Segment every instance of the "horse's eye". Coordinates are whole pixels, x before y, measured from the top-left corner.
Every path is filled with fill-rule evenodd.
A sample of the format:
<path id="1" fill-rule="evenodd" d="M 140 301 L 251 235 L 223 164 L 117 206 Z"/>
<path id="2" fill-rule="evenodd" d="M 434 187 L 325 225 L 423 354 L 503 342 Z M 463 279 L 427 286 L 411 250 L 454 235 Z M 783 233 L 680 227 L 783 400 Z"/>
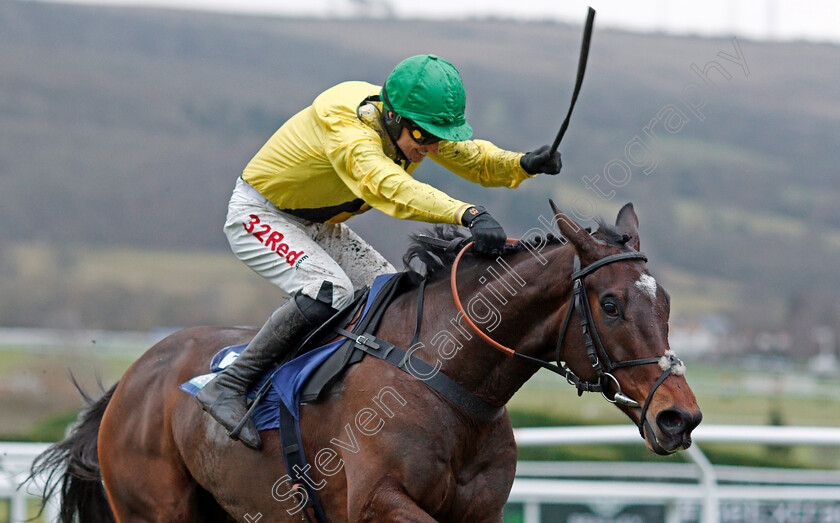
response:
<path id="1" fill-rule="evenodd" d="M 615 302 L 609 299 L 602 302 L 602 307 L 605 313 L 611 316 L 618 316 L 620 311 L 618 307 Z"/>

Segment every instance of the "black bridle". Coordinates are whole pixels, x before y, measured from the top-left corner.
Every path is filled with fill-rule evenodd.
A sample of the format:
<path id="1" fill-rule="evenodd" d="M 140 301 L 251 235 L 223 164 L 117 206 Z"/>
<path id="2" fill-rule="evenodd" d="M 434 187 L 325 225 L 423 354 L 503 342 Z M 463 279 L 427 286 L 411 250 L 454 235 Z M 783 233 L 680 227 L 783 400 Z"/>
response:
<path id="1" fill-rule="evenodd" d="M 496 348 L 509 355 L 524 359 L 562 376 L 577 389 L 580 396 L 584 392 L 601 392 L 604 398 L 609 402 L 641 410 L 637 425 L 643 439 L 646 415 L 655 392 L 669 375 L 683 375 L 685 366 L 670 350 L 661 356 L 614 362 L 606 350 L 597 332 L 586 292 L 585 277 L 604 266 L 621 261 L 647 260 L 646 254 L 636 251 L 628 251 L 606 256 L 581 269 L 579 257 L 575 255 L 572 277 L 573 291 L 569 306 L 556 345 L 556 363 L 551 363 L 504 346 L 493 340 L 474 324 L 464 310 L 459 298 L 455 281 L 458 263 L 461 257 L 473 244 L 469 242 L 464 246 L 465 238 L 456 238 L 449 241 L 421 236 L 419 240 L 450 252 L 459 252 L 453 263 L 450 276 L 453 295 L 457 308 L 471 328 Z M 575 309 L 578 313 L 588 358 L 596 373 L 597 381 L 589 382 L 577 376 L 562 359 L 562 347 Z M 663 372 L 650 390 L 643 404 L 622 393 L 620 384 L 613 372 L 617 369 L 657 363 Z M 611 383 L 617 390 L 611 399 L 606 392 Z M 418 323 L 414 343 L 418 336 L 422 304 L 418 306 Z"/>
<path id="2" fill-rule="evenodd" d="M 576 387 L 580 396 L 584 392 L 600 392 L 607 401 L 634 408 L 641 408 L 638 426 L 642 437 L 644 438 L 645 417 L 655 392 L 668 376 L 676 369 L 682 369 L 683 363 L 670 352 L 662 356 L 614 362 L 606 350 L 597 332 L 586 292 L 585 277 L 602 267 L 620 261 L 639 260 L 648 261 L 645 253 L 633 251 L 619 253 L 602 258 L 583 268 L 577 255 L 574 259 L 574 271 L 571 277 L 573 284 L 573 292 L 556 347 L 556 365 L 515 351 L 514 355 L 530 360 L 549 370 L 565 377 L 568 382 Z M 566 365 L 561 356 L 562 348 L 572 315 L 577 309 L 588 358 L 598 377 L 593 383 L 580 378 Z M 622 393 L 620 383 L 614 375 L 616 369 L 624 368 L 657 363 L 664 371 L 649 392 L 643 405 Z M 612 398 L 607 395 L 606 391 L 612 383 L 616 390 Z"/>

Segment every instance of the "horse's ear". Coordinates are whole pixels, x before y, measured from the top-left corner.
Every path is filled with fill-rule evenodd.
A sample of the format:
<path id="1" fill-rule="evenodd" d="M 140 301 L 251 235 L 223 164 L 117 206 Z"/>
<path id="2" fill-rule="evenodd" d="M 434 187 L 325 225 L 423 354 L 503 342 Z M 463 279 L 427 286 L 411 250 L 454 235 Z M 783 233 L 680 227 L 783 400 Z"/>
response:
<path id="1" fill-rule="evenodd" d="M 618 213 L 616 221 L 616 229 L 620 232 L 629 235 L 631 238 L 627 244 L 632 248 L 636 250 L 640 250 L 640 243 L 638 231 L 639 222 L 632 203 L 627 203 L 622 207 Z"/>
<path id="2" fill-rule="evenodd" d="M 554 215 L 554 221 L 560 232 L 575 248 L 581 257 L 589 259 L 597 257 L 595 252 L 596 246 L 596 240 L 579 224 L 574 220 L 566 215 L 557 208 L 553 200 L 549 199 L 550 206 Z"/>

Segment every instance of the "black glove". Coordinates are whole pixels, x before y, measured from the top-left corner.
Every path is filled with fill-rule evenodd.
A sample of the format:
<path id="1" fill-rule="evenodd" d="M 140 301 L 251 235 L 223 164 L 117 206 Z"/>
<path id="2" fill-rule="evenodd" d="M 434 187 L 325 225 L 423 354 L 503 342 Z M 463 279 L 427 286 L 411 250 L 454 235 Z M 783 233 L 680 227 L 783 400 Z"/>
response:
<path id="1" fill-rule="evenodd" d="M 544 145 L 531 152 L 526 153 L 520 160 L 520 164 L 523 169 L 530 174 L 544 173 L 551 175 L 555 175 L 559 173 L 562 167 L 561 154 L 556 151 L 552 156 L 550 153 L 550 145 Z"/>
<path id="2" fill-rule="evenodd" d="M 489 254 L 495 256 L 502 254 L 507 237 L 501 225 L 481 206 L 476 207 L 475 206 L 467 208 L 462 217 L 462 224 L 470 228 L 472 233 L 474 243 L 473 250 L 480 254 Z"/>

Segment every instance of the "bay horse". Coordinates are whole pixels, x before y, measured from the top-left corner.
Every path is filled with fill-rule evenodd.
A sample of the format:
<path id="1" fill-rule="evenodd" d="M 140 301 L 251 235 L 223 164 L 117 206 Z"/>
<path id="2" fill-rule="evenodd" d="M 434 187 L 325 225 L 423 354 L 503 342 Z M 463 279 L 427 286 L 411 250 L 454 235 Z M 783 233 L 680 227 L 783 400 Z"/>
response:
<path id="1" fill-rule="evenodd" d="M 460 254 L 458 266 L 443 249 L 415 246 L 413 252 L 428 261 L 422 325 L 412 353 L 503 413 L 492 420 L 476 419 L 418 379 L 380 360 L 368 357 L 347 369 L 321 400 L 301 406 L 301 434 L 311 468 L 305 472 L 331 522 L 440 521 L 499 522 L 514 479 L 517 453 L 510 418 L 502 407 L 541 366 L 551 367 L 583 390 L 599 390 L 635 423 L 650 450 L 665 455 L 688 447 L 702 413 L 668 344 L 669 296 L 649 273 L 639 248 L 638 219 L 631 203 L 621 208 L 614 227 L 603 223 L 592 235 L 552 204 L 553 221 L 566 241 L 543 239 L 519 243 L 498 259 Z M 223 347 L 247 342 L 256 331 L 244 328 L 201 327 L 182 330 L 159 342 L 137 360 L 105 395 L 89 404 L 68 438 L 50 448 L 33 465 L 33 474 L 51 474 L 49 494 L 60 488 L 62 521 L 92 522 L 301 521 L 299 491 L 292 486 L 283 462 L 278 430 L 262 430 L 263 450 L 256 452 L 231 439 L 178 385 L 206 372 L 210 358 Z M 416 325 L 418 286 L 399 294 L 386 310 L 375 336 L 407 349 Z M 469 326 L 453 300 L 452 288 L 468 306 Z"/>

